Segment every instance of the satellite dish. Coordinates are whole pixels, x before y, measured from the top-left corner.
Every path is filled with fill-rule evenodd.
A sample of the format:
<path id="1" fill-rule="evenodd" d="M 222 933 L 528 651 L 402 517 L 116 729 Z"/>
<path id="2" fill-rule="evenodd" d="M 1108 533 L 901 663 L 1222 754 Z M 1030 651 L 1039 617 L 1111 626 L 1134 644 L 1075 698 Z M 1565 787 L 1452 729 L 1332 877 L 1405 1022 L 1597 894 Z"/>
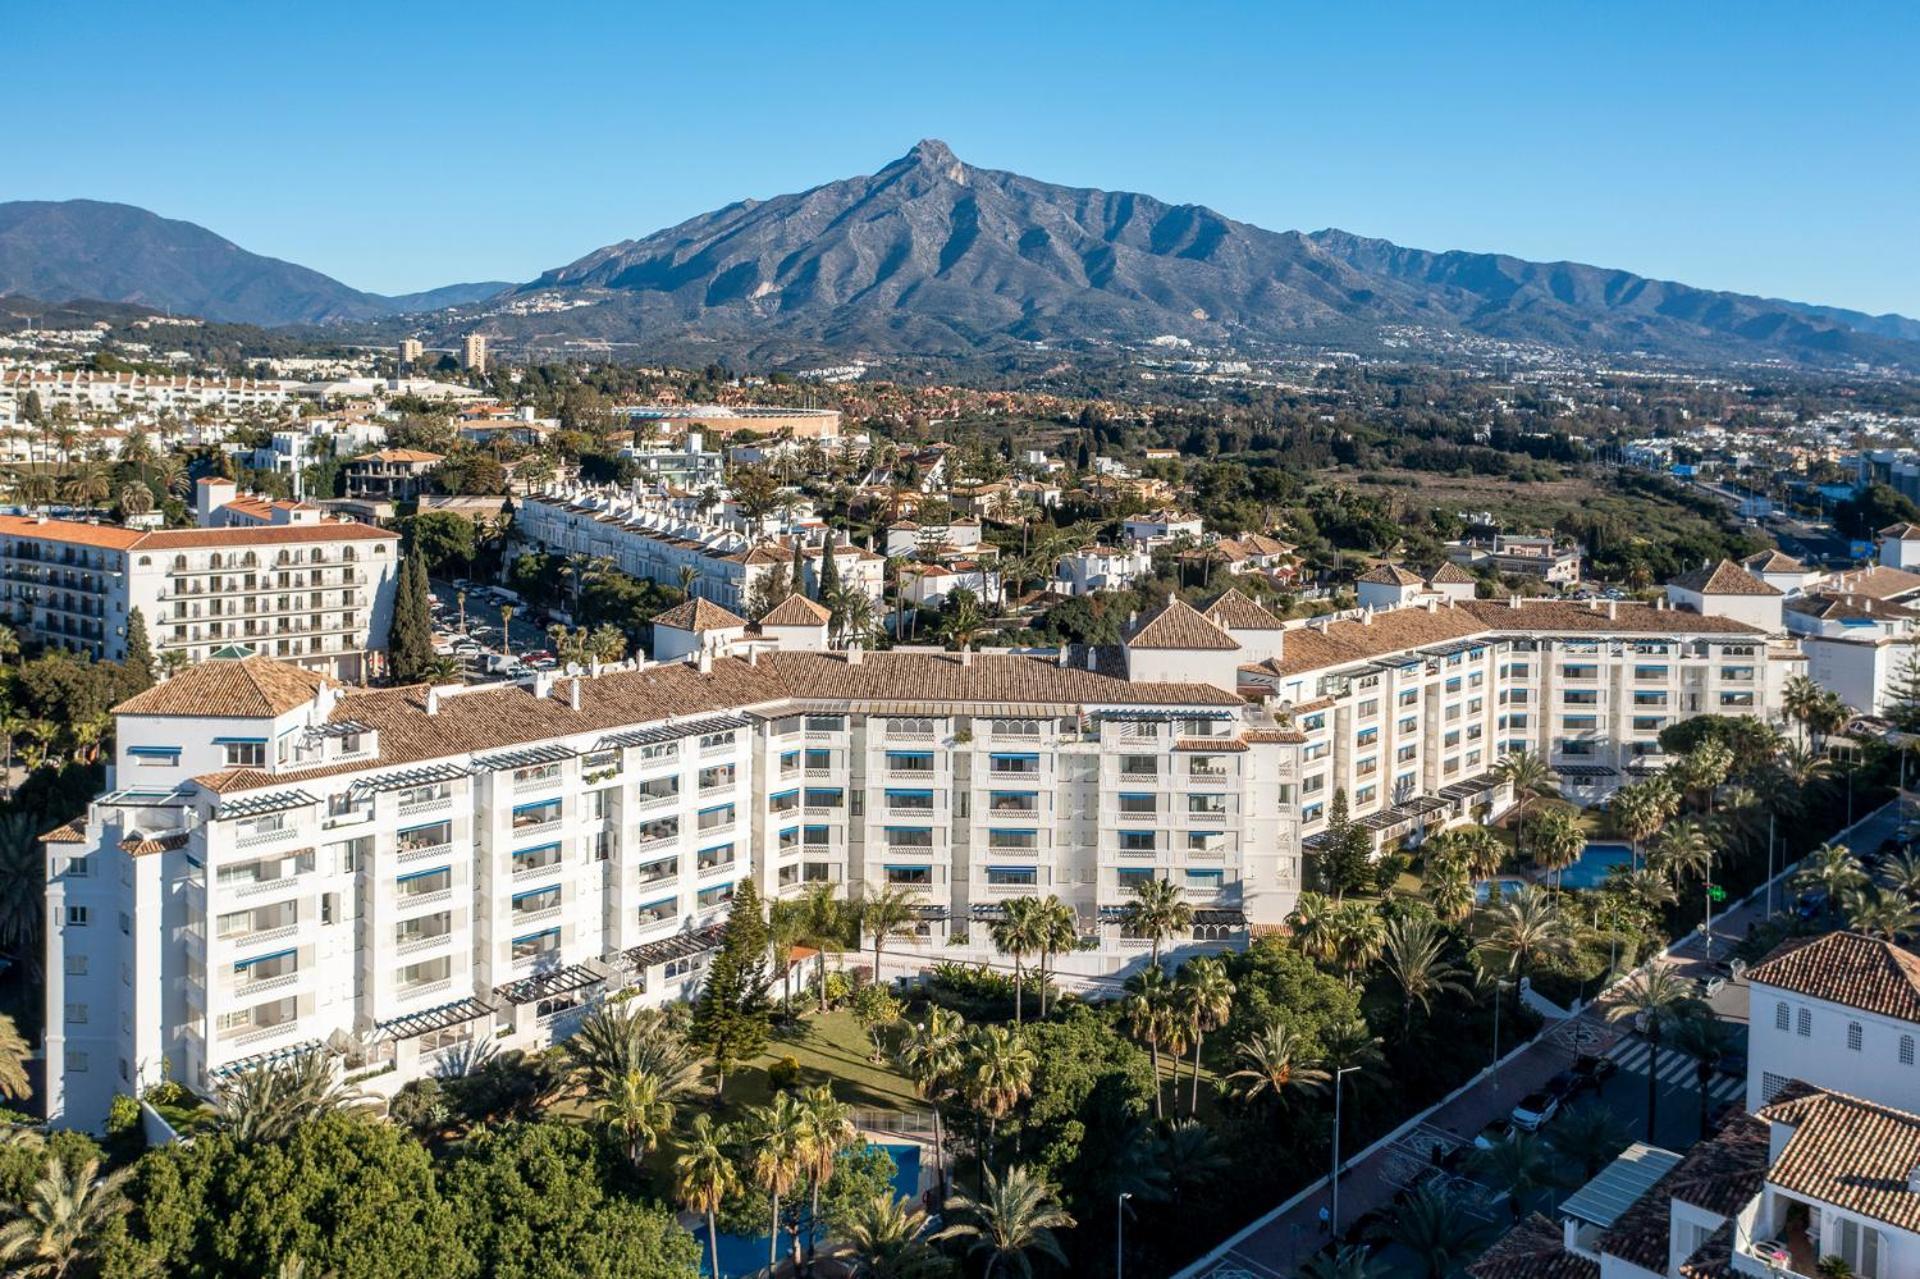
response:
<path id="1" fill-rule="evenodd" d="M 579 663 L 570 661 L 567 665 L 565 673 L 571 677 L 578 677 L 584 673 L 584 669 Z"/>

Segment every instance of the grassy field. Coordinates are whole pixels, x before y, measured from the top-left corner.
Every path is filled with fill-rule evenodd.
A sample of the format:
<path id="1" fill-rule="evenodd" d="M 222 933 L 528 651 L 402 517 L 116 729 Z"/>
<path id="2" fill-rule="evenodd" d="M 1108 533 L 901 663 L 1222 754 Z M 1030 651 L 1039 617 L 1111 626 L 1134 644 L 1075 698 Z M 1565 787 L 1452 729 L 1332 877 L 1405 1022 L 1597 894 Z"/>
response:
<path id="1" fill-rule="evenodd" d="M 810 1013 L 788 1027 L 778 1028 L 756 1061 L 727 1080 L 723 1096 L 723 1116 L 731 1120 L 748 1107 L 764 1104 L 771 1097 L 766 1070 L 784 1057 L 793 1057 L 800 1065 L 798 1087 L 830 1082 L 839 1101 L 859 1108 L 910 1111 L 926 1108 L 908 1081 L 888 1062 L 872 1062 L 873 1045 L 850 1011 L 837 1010 L 822 1016 Z"/>

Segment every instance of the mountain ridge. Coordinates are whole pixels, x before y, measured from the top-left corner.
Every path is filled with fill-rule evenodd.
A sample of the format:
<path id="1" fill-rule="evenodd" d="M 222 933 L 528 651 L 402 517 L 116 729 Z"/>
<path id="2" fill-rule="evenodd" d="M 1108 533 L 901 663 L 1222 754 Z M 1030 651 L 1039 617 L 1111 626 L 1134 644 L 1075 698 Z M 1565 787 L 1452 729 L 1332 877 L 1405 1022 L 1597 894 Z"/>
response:
<path id="1" fill-rule="evenodd" d="M 200 226 L 119 202 L 77 200 L 0 202 L 0 295 L 21 295 L 53 301 L 80 299 L 145 305 L 221 321 L 267 325 L 365 320 L 482 301 L 512 286 L 508 282 L 466 283 L 391 298 L 358 290 L 304 266 L 250 252 Z"/>

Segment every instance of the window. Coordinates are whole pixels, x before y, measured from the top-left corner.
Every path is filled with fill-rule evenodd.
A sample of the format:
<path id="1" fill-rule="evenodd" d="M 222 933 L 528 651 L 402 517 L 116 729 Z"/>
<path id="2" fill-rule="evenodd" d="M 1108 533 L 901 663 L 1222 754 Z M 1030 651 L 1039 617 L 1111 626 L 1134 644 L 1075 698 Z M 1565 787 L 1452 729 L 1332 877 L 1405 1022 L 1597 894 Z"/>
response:
<path id="1" fill-rule="evenodd" d="M 725 764 L 700 769 L 698 776 L 698 787 L 702 792 L 732 786 L 735 781 L 736 773 L 734 764 Z"/>
<path id="2" fill-rule="evenodd" d="M 179 747 L 141 747 L 137 746 L 128 748 L 128 753 L 137 767 L 172 767 L 178 765 L 181 752 Z"/>
<path id="3" fill-rule="evenodd" d="M 1144 830 L 1142 831 L 1122 831 L 1118 833 L 1119 851 L 1123 853 L 1150 853 L 1156 851 L 1158 835 L 1156 831 Z"/>
<path id="4" fill-rule="evenodd" d="M 1187 796 L 1187 810 L 1189 814 L 1201 814 L 1224 815 L 1227 811 L 1227 800 L 1224 794 L 1199 794 Z"/>
<path id="5" fill-rule="evenodd" d="M 725 804 L 701 810 L 698 815 L 697 828 L 702 831 L 712 830 L 731 825 L 735 822 L 735 805 Z M 811 792 L 809 792 L 809 802 L 811 802 Z"/>
<path id="6" fill-rule="evenodd" d="M 398 850 L 403 854 L 445 845 L 451 842 L 451 826 L 449 822 L 442 822 L 400 830 L 396 839 Z"/>
<path id="7" fill-rule="evenodd" d="M 1123 793 L 1117 796 L 1118 811 L 1124 815 L 1152 815 L 1158 812 L 1157 794 L 1149 793 Z"/>
<path id="8" fill-rule="evenodd" d="M 715 870 L 731 868 L 735 860 L 735 849 L 733 843 L 726 843 L 699 850 L 696 859 L 696 872 L 704 874 Z"/>
<path id="9" fill-rule="evenodd" d="M 1038 809 L 1038 793 L 1030 791 L 1007 791 L 997 790 L 989 793 L 989 811 L 995 814 L 1035 813 Z"/>
<path id="10" fill-rule="evenodd" d="M 800 769 L 801 751 L 786 751 L 779 754 L 779 769 L 782 776 L 788 776 Z"/>
<path id="11" fill-rule="evenodd" d="M 886 765 L 889 770 L 897 772 L 919 772 L 930 773 L 934 771 L 934 755 L 929 752 L 913 752 L 887 751 L 886 756 Z"/>
<path id="12" fill-rule="evenodd" d="M 769 799 L 769 808 L 772 813 L 780 814 L 792 812 L 800 806 L 800 791 L 796 788 L 773 794 Z"/>
<path id="13" fill-rule="evenodd" d="M 512 958 L 516 961 L 528 960 L 559 949 L 561 941 L 561 930 L 557 927 L 514 938 L 511 944 Z"/>
<path id="14" fill-rule="evenodd" d="M 1786 1002 L 1780 1000 L 1776 1003 L 1775 1018 L 1775 1026 L 1778 1031 L 1785 1032 L 1790 1029 L 1790 1015 L 1789 1008 Z"/>
<path id="15" fill-rule="evenodd" d="M 1003 775 L 1031 775 L 1038 774 L 1040 770 L 1040 757 L 1036 754 L 1023 754 L 997 753 L 989 756 L 990 772 Z"/>
<path id="16" fill-rule="evenodd" d="M 700 737 L 699 744 L 702 751 L 717 750 L 733 745 L 737 737 L 733 730 L 706 734 Z"/>
<path id="17" fill-rule="evenodd" d="M 885 830 L 887 847 L 899 849 L 923 849 L 930 850 L 933 846 L 933 830 L 929 827 L 888 826 Z"/>
<path id="18" fill-rule="evenodd" d="M 828 788 L 810 787 L 804 791 L 804 804 L 808 809 L 831 808 L 839 808 L 843 806 L 843 791 L 838 788 Z"/>
<path id="19" fill-rule="evenodd" d="M 1035 867 L 1007 866 L 990 866 L 986 868 L 987 883 L 991 886 L 1034 886 L 1037 882 L 1037 871 Z"/>
<path id="20" fill-rule="evenodd" d="M 640 863 L 636 869 L 638 880 L 642 885 L 677 878 L 679 866 L 677 856 Z"/>
<path id="21" fill-rule="evenodd" d="M 680 827 L 680 818 L 676 815 L 642 822 L 638 828 L 638 843 L 642 845 L 655 842 L 677 838 Z"/>
<path id="22" fill-rule="evenodd" d="M 65 1018 L 68 1023 L 75 1024 L 86 1024 L 88 1020 L 89 1009 L 87 1004 L 70 1002 L 65 1004 Z"/>
<path id="23" fill-rule="evenodd" d="M 734 885 L 730 882 L 702 890 L 696 894 L 696 909 L 703 911 L 729 903 L 734 895 Z"/>
<path id="24" fill-rule="evenodd" d="M 1130 778 L 1152 778 L 1158 775 L 1158 756 L 1127 755 L 1120 758 L 1120 776 Z"/>
<path id="25" fill-rule="evenodd" d="M 1797 1011 L 1796 1024 L 1796 1033 L 1801 1037 L 1811 1037 L 1811 1017 L 1810 1010 L 1802 1008 Z"/>
<path id="26" fill-rule="evenodd" d="M 887 789 L 885 793 L 887 807 L 894 810 L 931 812 L 934 807 L 934 793 L 930 790 Z"/>
<path id="27" fill-rule="evenodd" d="M 556 908 L 561 904 L 562 888 L 558 884 L 515 894 L 511 899 L 513 913 L 517 915 L 529 915 Z"/>
<path id="28" fill-rule="evenodd" d="M 810 825 L 802 828 L 804 845 L 811 847 L 825 847 L 831 844 L 831 828 L 826 826 Z"/>
<path id="29" fill-rule="evenodd" d="M 88 878 L 91 874 L 91 856 L 78 856 L 67 859 L 66 864 L 66 874 L 72 878 Z"/>
<path id="30" fill-rule="evenodd" d="M 512 812 L 512 826 L 515 831 L 560 820 L 562 812 L 562 801 L 558 798 L 531 804 L 515 806 Z"/>
<path id="31" fill-rule="evenodd" d="M 805 751 L 804 758 L 804 766 L 809 772 L 824 771 L 830 770 L 833 765 L 833 753 L 830 749 L 820 748 L 810 748 Z"/>
<path id="32" fill-rule="evenodd" d="M 677 898 L 669 897 L 640 905 L 637 914 L 638 922 L 641 927 L 677 919 Z"/>
<path id="33" fill-rule="evenodd" d="M 225 746 L 225 761 L 228 767 L 266 767 L 266 742 L 262 740 L 216 739 L 215 744 Z"/>
<path id="34" fill-rule="evenodd" d="M 1595 706 L 1599 704 L 1599 690 L 1585 689 L 1568 689 L 1563 691 L 1563 705 Z"/>
<path id="35" fill-rule="evenodd" d="M 398 877 L 396 881 L 397 891 L 402 898 L 416 898 L 451 890 L 451 867 L 441 867 L 436 869 L 412 873 Z"/>
<path id="36" fill-rule="evenodd" d="M 932 868 L 924 866 L 886 865 L 884 869 L 886 881 L 889 885 L 928 887 L 933 884 Z"/>
<path id="37" fill-rule="evenodd" d="M 514 852 L 512 865 L 513 871 L 516 875 L 524 872 L 529 873 L 558 866 L 562 862 L 561 846 L 557 842 Z"/>
<path id="38" fill-rule="evenodd" d="M 676 775 L 642 781 L 637 788 L 637 799 L 642 804 L 656 803 L 673 799 L 679 792 L 679 779 Z"/>
<path id="39" fill-rule="evenodd" d="M 1915 1065 L 1915 1038 L 1911 1035 L 1902 1035 L 1899 1040 L 1898 1055 L 1900 1064 L 1910 1066 Z"/>
<path id="40" fill-rule="evenodd" d="M 1018 851 L 1036 851 L 1038 842 L 1036 830 L 1029 829 L 991 828 L 988 833 L 988 844 L 991 849 Z"/>
<path id="41" fill-rule="evenodd" d="M 1190 868 L 1185 871 L 1186 882 L 1197 889 L 1206 890 L 1218 889 L 1223 884 L 1223 871 L 1218 869 Z"/>
<path id="42" fill-rule="evenodd" d="M 1153 881 L 1156 873 L 1150 868 L 1119 868 L 1116 873 L 1117 882 L 1120 889 L 1127 892 L 1137 891 L 1142 885 Z"/>
<path id="43" fill-rule="evenodd" d="M 1847 1029 L 1847 1046 L 1849 1050 L 1857 1052 L 1862 1050 L 1863 1042 L 1863 1026 L 1857 1022 L 1849 1022 Z"/>
<path id="44" fill-rule="evenodd" d="M 65 971 L 68 975 L 83 976 L 89 972 L 89 957 L 84 954 L 69 954 L 65 960 Z"/>
<path id="45" fill-rule="evenodd" d="M 840 716 L 820 715 L 809 715 L 806 719 L 806 731 L 811 732 L 838 732 L 844 730 L 844 718 Z"/>
<path id="46" fill-rule="evenodd" d="M 83 906 L 69 905 L 66 909 L 66 924 L 70 927 L 86 927 L 89 923 L 89 907 Z"/>

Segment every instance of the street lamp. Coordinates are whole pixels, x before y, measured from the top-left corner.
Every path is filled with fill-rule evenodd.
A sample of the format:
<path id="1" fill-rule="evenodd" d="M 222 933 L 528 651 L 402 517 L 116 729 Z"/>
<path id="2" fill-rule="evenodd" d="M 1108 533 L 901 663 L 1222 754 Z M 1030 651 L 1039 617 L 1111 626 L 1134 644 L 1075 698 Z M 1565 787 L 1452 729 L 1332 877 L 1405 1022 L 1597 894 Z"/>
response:
<path id="1" fill-rule="evenodd" d="M 1330 1233 L 1334 1241 L 1338 1241 L 1340 1215 L 1339 1204 L 1341 1157 L 1340 1153 L 1342 1121 L 1342 1082 L 1345 1074 L 1358 1071 L 1360 1067 L 1356 1065 L 1336 1069 L 1336 1109 L 1333 1147 L 1331 1221 Z"/>
<path id="2" fill-rule="evenodd" d="M 1120 1192 L 1117 1197 L 1116 1218 L 1116 1279 L 1124 1279 L 1124 1219 L 1127 1202 L 1133 1197 L 1131 1192 Z"/>
<path id="3" fill-rule="evenodd" d="M 1502 1004 L 1502 992 L 1515 984 L 1504 979 L 1496 978 L 1495 1011 L 1493 1030 L 1493 1053 L 1489 1068 L 1490 1072 L 1493 1076 L 1493 1091 L 1497 1094 L 1498 1089 L 1497 1070 L 1500 1057 L 1500 1019 Z"/>

